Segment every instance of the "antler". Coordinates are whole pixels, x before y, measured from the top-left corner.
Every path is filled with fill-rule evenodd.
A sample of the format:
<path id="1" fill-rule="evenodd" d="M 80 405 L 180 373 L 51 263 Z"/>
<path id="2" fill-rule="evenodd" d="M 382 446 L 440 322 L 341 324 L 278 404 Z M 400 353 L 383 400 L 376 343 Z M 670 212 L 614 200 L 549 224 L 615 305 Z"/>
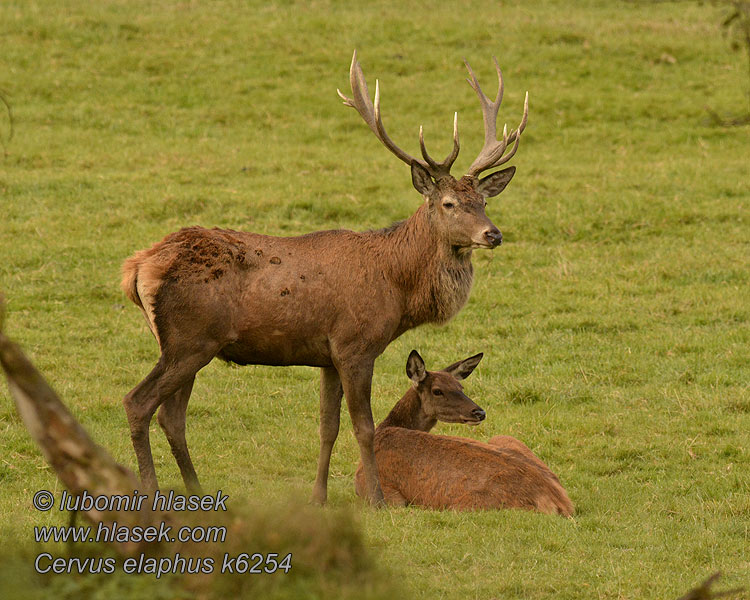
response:
<path id="1" fill-rule="evenodd" d="M 471 77 L 467 80 L 478 96 L 482 108 L 485 132 L 485 140 L 483 148 L 469 168 L 467 175 L 475 177 L 483 171 L 504 164 L 512 158 L 518 147 L 521 135 L 527 123 L 528 115 L 528 91 L 526 94 L 523 117 L 517 129 L 508 134 L 507 125 L 504 127 L 502 140 L 497 140 L 496 123 L 498 111 L 502 100 L 504 88 L 502 74 L 496 58 L 493 58 L 499 81 L 498 93 L 494 102 L 490 102 L 489 98 L 484 94 L 475 75 L 468 62 L 464 61 Z M 508 154 L 504 154 L 508 144 L 514 142 L 512 149 Z"/>
<path id="2" fill-rule="evenodd" d="M 370 99 L 367 84 L 355 50 L 353 56 L 350 71 L 350 81 L 353 98 L 349 98 L 337 89 L 337 93 L 343 100 L 345 105 L 355 108 L 362 117 L 379 140 L 395 155 L 410 166 L 412 162 L 416 162 L 426 169 L 435 179 L 449 174 L 450 170 L 458 155 L 460 147 L 459 142 L 457 120 L 457 113 L 454 113 L 453 149 L 446 159 L 439 163 L 430 157 L 424 144 L 423 131 L 421 126 L 419 137 L 421 152 L 424 160 L 416 159 L 397 146 L 391 139 L 386 132 L 381 119 L 379 83 L 376 79 L 374 106 Z"/>

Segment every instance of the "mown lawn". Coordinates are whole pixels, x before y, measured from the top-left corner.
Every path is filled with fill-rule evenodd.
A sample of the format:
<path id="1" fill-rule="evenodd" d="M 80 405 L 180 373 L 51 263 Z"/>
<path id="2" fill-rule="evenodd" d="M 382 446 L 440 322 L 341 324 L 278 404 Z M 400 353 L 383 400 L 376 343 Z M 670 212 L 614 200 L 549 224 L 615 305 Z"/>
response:
<path id="1" fill-rule="evenodd" d="M 715 570 L 723 570 L 725 586 L 750 585 L 750 284 L 750 128 L 718 128 L 708 121 L 705 106 L 725 115 L 746 107 L 747 68 L 720 34 L 721 8 L 698 2 L 441 2 L 411 7 L 390 2 L 43 2 L 7 0 L 0 5 L 0 87 L 12 103 L 16 134 L 8 141 L 8 117 L 0 119 L 0 287 L 8 301 L 7 333 L 21 343 L 93 436 L 127 466 L 136 467 L 121 399 L 154 365 L 158 350 L 142 318 L 119 290 L 119 267 L 126 257 L 180 227 L 196 224 L 289 235 L 327 228 L 374 229 L 408 217 L 420 203 L 405 167 L 381 146 L 355 112 L 340 105 L 335 88 L 347 92 L 351 51 L 356 48 L 370 84 L 380 78 L 384 120 L 394 141 L 416 155 L 419 124 L 435 156 L 448 152 L 452 112 L 458 110 L 462 149 L 455 171 L 467 168 L 482 145 L 481 116 L 461 59 L 468 59 L 488 94 L 494 94 L 493 54 L 504 68 L 506 91 L 500 121 L 515 127 L 529 89 L 530 121 L 515 160 L 518 172 L 507 190 L 487 207 L 507 242 L 494 252 L 475 252 L 475 286 L 468 304 L 448 326 L 411 330 L 391 345 L 377 362 L 372 405 L 377 422 L 408 387 L 403 365 L 414 347 L 434 369 L 483 350 L 485 357 L 465 389 L 489 414 L 483 426 L 470 430 L 440 424 L 438 432 L 488 439 L 499 432 L 520 437 L 558 473 L 578 511 L 572 521 L 516 511 L 461 514 L 410 509 L 373 511 L 355 498 L 352 482 L 359 452 L 346 417 L 332 461 L 331 506 L 356 512 L 371 558 L 414 598 L 674 598 Z M 225 490 L 239 506 L 248 498 L 272 506 L 311 491 L 317 456 L 317 371 L 306 368 L 231 367 L 215 361 L 199 374 L 188 413 L 188 442 L 205 486 Z M 30 498 L 36 489 L 60 490 L 57 481 L 31 442 L 4 387 L 0 391 L 0 534 L 4 547 L 32 546 L 32 526 L 65 522 L 64 516 L 33 511 Z M 154 422 L 152 443 L 162 486 L 182 485 L 164 436 Z"/>

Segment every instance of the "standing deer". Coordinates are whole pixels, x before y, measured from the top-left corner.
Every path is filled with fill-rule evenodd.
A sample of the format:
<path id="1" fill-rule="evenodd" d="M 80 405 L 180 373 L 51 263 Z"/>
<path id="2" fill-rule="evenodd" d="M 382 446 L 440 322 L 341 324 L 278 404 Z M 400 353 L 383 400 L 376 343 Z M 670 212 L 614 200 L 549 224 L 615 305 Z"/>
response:
<path id="1" fill-rule="evenodd" d="M 427 371 L 422 357 L 413 349 L 407 361 L 406 372 L 413 384 L 375 431 L 374 446 L 381 485 L 386 503 L 397 506 L 412 504 L 428 508 L 468 510 L 479 509 L 518 508 L 568 516 L 573 515 L 573 506 L 555 474 L 520 441 L 509 436 L 498 436 L 486 443 L 466 438 L 428 434 L 438 421 L 476 425 L 485 418 L 485 411 L 464 394 L 460 381 L 469 376 L 483 357 L 481 353 L 453 364 L 440 371 Z M 366 484 L 360 463 L 355 476 L 355 488 L 359 496 L 365 495 Z"/>
<path id="2" fill-rule="evenodd" d="M 498 195 L 515 175 L 513 166 L 478 179 L 480 173 L 505 163 L 515 154 L 528 117 L 528 94 L 519 128 L 496 139 L 496 121 L 503 94 L 502 75 L 495 59 L 500 86 L 495 101 L 487 99 L 469 65 L 470 84 L 480 99 L 485 127 L 485 144 L 465 175 L 457 181 L 449 173 L 459 151 L 457 120 L 454 116 L 453 151 L 439 164 L 428 155 L 420 129 L 421 161 L 398 148 L 387 135 L 381 119 L 379 85 L 373 104 L 355 51 L 349 73 L 353 99 L 338 92 L 346 105 L 356 109 L 378 138 L 395 155 L 410 166 L 413 185 L 426 200 L 410 218 L 382 230 L 359 233 L 346 230 L 322 231 L 296 237 L 278 237 L 220 229 L 184 228 L 124 261 L 122 287 L 127 296 L 141 309 L 162 353 L 155 367 L 123 400 L 142 481 L 149 490 L 158 486 L 149 440 L 149 424 L 156 411 L 187 488 L 199 489 L 198 479 L 189 455 L 185 435 L 186 410 L 196 373 L 216 356 L 238 364 L 301 365 L 320 367 L 320 454 L 312 499 L 325 503 L 330 456 L 339 428 L 341 397 L 345 395 L 364 467 L 367 495 L 372 504 L 383 504 L 373 449 L 374 426 L 370 405 L 371 383 L 374 361 L 402 332 L 424 323 L 446 323 L 466 304 L 472 283 L 472 249 L 497 247 L 502 241 L 501 233 L 485 214 L 486 198 Z"/>

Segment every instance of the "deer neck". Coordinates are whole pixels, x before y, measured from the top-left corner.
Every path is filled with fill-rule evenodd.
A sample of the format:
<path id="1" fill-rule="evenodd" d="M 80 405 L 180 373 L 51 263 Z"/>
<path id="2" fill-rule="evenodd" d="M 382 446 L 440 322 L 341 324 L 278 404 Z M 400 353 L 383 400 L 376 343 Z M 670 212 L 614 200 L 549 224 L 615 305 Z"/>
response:
<path id="1" fill-rule="evenodd" d="M 378 429 L 389 427 L 398 427 L 426 432 L 428 432 L 436 425 L 436 419 L 427 416 L 422 409 L 421 402 L 416 389 L 411 387 L 390 412 L 378 427 Z"/>
<path id="2" fill-rule="evenodd" d="M 423 204 L 409 219 L 389 229 L 386 235 L 389 251 L 385 253 L 383 269 L 403 295 L 404 310 L 401 327 L 403 331 L 424 323 L 445 323 L 459 311 L 468 299 L 473 279 L 473 271 L 471 261 L 471 250 L 458 251 L 439 238 L 431 221 L 427 204 Z"/>

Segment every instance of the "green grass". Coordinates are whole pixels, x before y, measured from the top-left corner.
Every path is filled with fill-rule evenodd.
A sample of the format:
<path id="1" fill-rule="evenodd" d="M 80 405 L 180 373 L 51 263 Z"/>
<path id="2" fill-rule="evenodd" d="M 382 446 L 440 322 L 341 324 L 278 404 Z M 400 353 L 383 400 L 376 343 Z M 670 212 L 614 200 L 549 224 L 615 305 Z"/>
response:
<path id="1" fill-rule="evenodd" d="M 516 125 L 528 89 L 531 119 L 514 163 L 519 171 L 508 189 L 487 208 L 507 242 L 495 252 L 475 253 L 475 286 L 468 304 L 448 326 L 412 330 L 393 343 L 376 363 L 372 410 L 379 421 L 408 386 L 403 367 L 409 351 L 417 347 L 432 369 L 483 350 L 485 357 L 465 389 L 489 413 L 486 423 L 472 431 L 440 424 L 439 432 L 487 438 L 502 433 L 520 437 L 559 474 L 579 512 L 573 521 L 514 511 L 459 514 L 412 509 L 373 511 L 355 499 L 352 480 L 359 453 L 346 417 L 333 456 L 330 492 L 333 509 L 355 507 L 371 556 L 415 598 L 675 598 L 715 569 L 725 572 L 725 586 L 750 584 L 750 413 L 749 130 L 711 127 L 703 106 L 728 114 L 745 105 L 744 66 L 720 35 L 721 12 L 708 3 L 584 2 L 445 2 L 406 9 L 403 3 L 371 2 L 41 2 L 7 0 L 0 7 L 0 85 L 14 105 L 15 135 L 0 158 L 0 287 L 8 299 L 7 333 L 21 343 L 92 435 L 126 465 L 135 466 L 121 399 L 155 364 L 158 350 L 140 314 L 119 291 L 119 267 L 126 257 L 183 225 L 200 224 L 288 235 L 326 228 L 373 229 L 407 217 L 420 205 L 406 167 L 383 149 L 355 112 L 342 106 L 334 90 L 346 91 L 351 50 L 356 47 L 369 81 L 380 78 L 384 121 L 396 142 L 415 154 L 420 123 L 434 156 L 449 150 L 451 114 L 458 109 L 462 148 L 455 172 L 467 168 L 482 144 L 481 116 L 460 59 L 467 57 L 489 94 L 494 93 L 493 53 L 505 71 L 506 92 L 500 120 Z M 222 488 L 240 505 L 248 498 L 270 505 L 311 490 L 317 455 L 317 373 L 310 368 L 234 368 L 214 362 L 199 374 L 188 413 L 188 438 L 196 467 L 207 487 Z M 32 491 L 60 486 L 29 439 L 4 388 L 0 393 L 0 528 L 3 545 L 31 545 L 32 526 L 63 520 L 31 509 Z M 154 422 L 152 444 L 162 485 L 182 484 L 164 436 Z M 8 119 L 0 121 L 0 135 L 7 139 Z"/>

